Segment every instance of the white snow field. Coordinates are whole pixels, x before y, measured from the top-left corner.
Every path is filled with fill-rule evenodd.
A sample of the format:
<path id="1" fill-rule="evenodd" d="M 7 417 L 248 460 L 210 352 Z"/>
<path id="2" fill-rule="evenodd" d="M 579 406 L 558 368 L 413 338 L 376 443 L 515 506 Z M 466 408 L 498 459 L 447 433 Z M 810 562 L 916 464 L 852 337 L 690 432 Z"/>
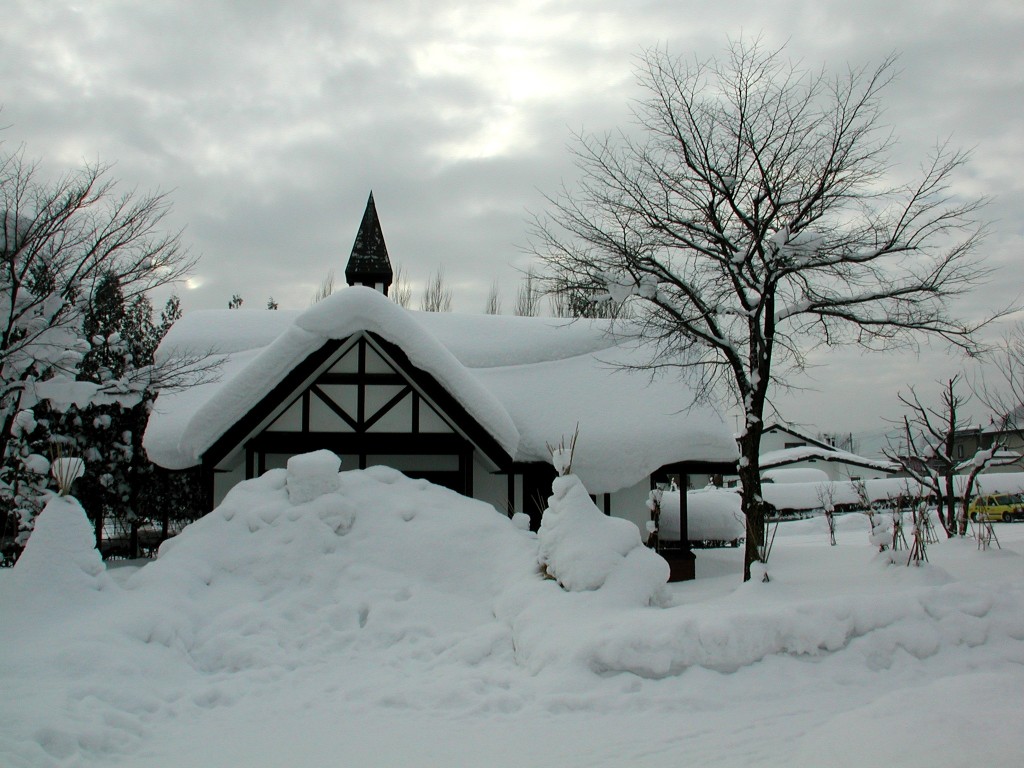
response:
<path id="1" fill-rule="evenodd" d="M 774 542 L 769 583 L 739 581 L 741 549 L 699 551 L 696 581 L 660 588 L 653 605 L 603 596 L 602 588 L 569 592 L 539 573 L 537 536 L 519 529 L 492 508 L 384 468 L 340 473 L 337 489 L 303 502 L 280 469 L 239 485 L 219 508 L 165 545 L 158 560 L 141 567 L 103 567 L 91 549 L 82 510 L 72 499 L 54 500 L 41 515 L 20 566 L 0 575 L 0 766 L 24 766 L 531 766 L 1019 766 L 1024 752 L 1024 524 L 996 524 L 1003 549 L 982 551 L 968 538 L 932 544 L 923 567 L 890 566 L 868 543 L 868 523 L 860 514 L 838 518 L 838 545 L 830 548 L 823 518 L 783 523 Z"/>

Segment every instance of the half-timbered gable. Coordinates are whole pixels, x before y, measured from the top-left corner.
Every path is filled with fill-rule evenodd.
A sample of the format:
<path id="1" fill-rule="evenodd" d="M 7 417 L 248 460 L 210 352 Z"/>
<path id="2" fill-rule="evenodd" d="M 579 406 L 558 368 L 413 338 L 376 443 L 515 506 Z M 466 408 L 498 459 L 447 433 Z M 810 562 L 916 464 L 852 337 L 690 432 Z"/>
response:
<path id="1" fill-rule="evenodd" d="M 330 340 L 312 353 L 231 427 L 204 453 L 203 464 L 214 476 L 213 494 L 217 499 L 235 482 L 262 474 L 267 469 L 284 466 L 290 456 L 311 450 L 328 449 L 340 456 L 345 467 L 358 469 L 381 463 L 470 496 L 474 495 L 474 475 L 497 472 L 510 464 L 511 457 L 434 376 L 416 367 L 399 347 L 371 332 L 360 332 L 341 340 Z"/>

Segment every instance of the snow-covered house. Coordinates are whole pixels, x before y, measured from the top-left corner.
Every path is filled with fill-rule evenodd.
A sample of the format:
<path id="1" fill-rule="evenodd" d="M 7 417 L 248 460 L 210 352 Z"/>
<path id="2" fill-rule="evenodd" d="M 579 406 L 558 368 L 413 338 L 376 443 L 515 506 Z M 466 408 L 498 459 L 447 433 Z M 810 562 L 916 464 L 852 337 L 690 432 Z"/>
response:
<path id="1" fill-rule="evenodd" d="M 976 459 L 995 448 L 996 452 L 990 461 L 986 472 L 1019 472 L 1024 464 L 1024 431 L 1018 425 L 1024 423 L 1024 406 L 1020 406 L 1006 414 L 998 423 L 991 419 L 988 425 L 979 425 L 956 431 L 954 436 L 953 457 L 961 462 L 957 469 L 962 472 L 968 472 Z"/>
<path id="2" fill-rule="evenodd" d="M 760 465 L 763 477 L 776 481 L 782 481 L 788 470 L 799 470 L 816 469 L 824 473 L 824 479 L 835 481 L 887 478 L 899 471 L 899 467 L 891 462 L 863 457 L 848 451 L 841 450 L 828 443 L 810 436 L 788 425 L 773 423 L 765 428 L 761 442 Z"/>
<path id="3" fill-rule="evenodd" d="M 536 528 L 554 477 L 548 447 L 580 429 L 573 469 L 606 513 L 633 519 L 643 529 L 648 513 L 644 503 L 653 483 L 675 475 L 709 474 L 735 471 L 737 447 L 728 428 L 716 410 L 693 404 L 690 391 L 676 379 L 624 368 L 647 354 L 607 321 L 418 312 L 404 309 L 387 298 L 391 268 L 371 195 L 346 273 L 349 286 L 304 311 L 215 310 L 191 312 L 176 323 L 161 345 L 159 355 L 213 351 L 223 360 L 218 379 L 181 391 L 159 394 L 144 439 L 151 460 L 170 470 L 201 466 L 210 505 L 218 503 L 235 483 L 286 463 L 291 455 L 327 448 L 343 458 L 342 469 L 384 464 L 510 511 L 527 512 Z"/>

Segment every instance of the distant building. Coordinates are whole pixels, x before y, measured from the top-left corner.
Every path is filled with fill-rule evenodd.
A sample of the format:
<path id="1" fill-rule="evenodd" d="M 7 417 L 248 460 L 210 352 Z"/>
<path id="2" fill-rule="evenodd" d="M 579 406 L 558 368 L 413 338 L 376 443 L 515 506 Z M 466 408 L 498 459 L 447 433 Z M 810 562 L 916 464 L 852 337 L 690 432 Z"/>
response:
<path id="1" fill-rule="evenodd" d="M 1024 466 L 1024 430 L 1021 426 L 1024 422 L 1024 405 L 1007 414 L 998 424 L 993 418 L 987 425 L 980 425 L 957 431 L 954 436 L 953 457 L 959 462 L 958 471 L 967 472 L 979 451 L 988 450 L 998 444 L 1000 447 L 993 460 L 986 469 L 986 473 L 999 472 L 1020 472 Z"/>
<path id="2" fill-rule="evenodd" d="M 764 429 L 761 442 L 760 465 L 762 476 L 770 479 L 773 471 L 783 469 L 815 469 L 823 472 L 828 480 L 865 480 L 891 477 L 899 471 L 899 466 L 892 462 L 866 458 L 850 452 L 841 450 L 826 442 L 810 436 L 791 426 L 774 423 Z"/>

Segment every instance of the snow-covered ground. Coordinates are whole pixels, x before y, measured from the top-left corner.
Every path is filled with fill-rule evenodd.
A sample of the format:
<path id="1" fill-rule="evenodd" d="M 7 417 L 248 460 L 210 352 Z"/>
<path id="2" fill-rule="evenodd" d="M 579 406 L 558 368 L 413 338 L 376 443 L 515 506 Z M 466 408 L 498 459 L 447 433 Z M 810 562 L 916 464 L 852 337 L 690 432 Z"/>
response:
<path id="1" fill-rule="evenodd" d="M 764 765 L 1018 766 L 1024 750 L 1024 524 L 996 524 L 1002 550 L 979 551 L 972 539 L 944 541 L 929 548 L 930 564 L 917 568 L 887 565 L 868 543 L 867 519 L 857 514 L 838 518 L 838 545 L 830 548 L 823 518 L 781 524 L 770 563 L 771 582 L 740 584 L 740 549 L 699 551 L 696 582 L 666 586 L 655 607 L 602 599 L 599 591 L 567 592 L 539 574 L 537 537 L 516 527 L 490 507 L 382 468 L 341 474 L 339 491 L 299 504 L 290 503 L 283 469 L 237 487 L 221 507 L 164 547 L 159 560 L 143 567 L 100 568 L 81 548 L 80 510 L 73 501 L 56 501 L 40 518 L 39 546 L 15 571 L 0 573 L 0 766 L 593 766 Z"/>

